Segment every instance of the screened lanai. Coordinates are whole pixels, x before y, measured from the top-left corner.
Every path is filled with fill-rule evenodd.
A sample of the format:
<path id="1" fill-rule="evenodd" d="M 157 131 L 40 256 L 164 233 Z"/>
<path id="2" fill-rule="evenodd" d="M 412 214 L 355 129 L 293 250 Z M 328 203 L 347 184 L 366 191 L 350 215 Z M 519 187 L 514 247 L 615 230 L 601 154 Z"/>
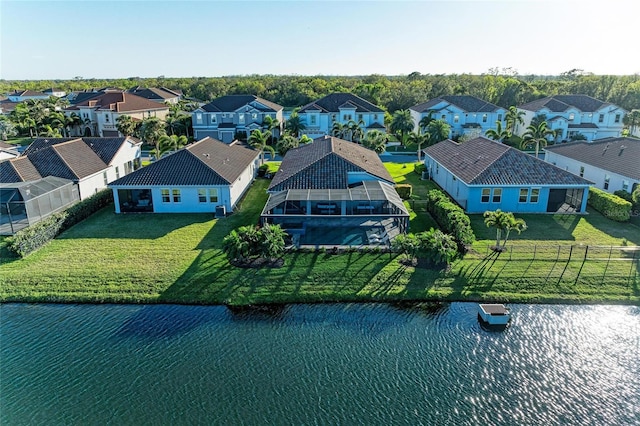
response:
<path id="1" fill-rule="evenodd" d="M 291 234 L 305 235 L 310 228 L 327 230 L 327 236 L 337 228 L 341 229 L 341 234 L 349 233 L 343 228 L 376 228 L 375 232 L 368 232 L 367 235 L 388 236 L 406 232 L 408 227 L 409 214 L 401 199 L 394 188 L 390 185 L 376 180 L 360 182 L 357 186 L 345 189 L 291 189 L 271 194 L 261 215 L 261 222 L 279 224 Z M 316 232 L 318 237 L 314 244 L 336 244 L 332 241 L 328 243 L 323 242 L 323 232 Z M 388 242 L 390 238 L 380 237 L 378 242 Z"/>
<path id="2" fill-rule="evenodd" d="M 79 194 L 78 187 L 70 180 L 50 176 L 34 181 L 11 183 L 0 183 L 0 235 L 11 235 L 23 228 L 33 224 L 52 214 L 62 210 L 79 201 Z"/>

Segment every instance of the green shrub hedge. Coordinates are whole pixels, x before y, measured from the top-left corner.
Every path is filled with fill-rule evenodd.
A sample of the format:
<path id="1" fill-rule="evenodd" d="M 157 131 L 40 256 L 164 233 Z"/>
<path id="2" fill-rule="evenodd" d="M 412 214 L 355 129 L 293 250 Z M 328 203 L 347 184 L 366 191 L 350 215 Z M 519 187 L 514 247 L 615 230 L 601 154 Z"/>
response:
<path id="1" fill-rule="evenodd" d="M 84 200 L 81 201 L 66 209 L 67 217 L 60 232 L 65 230 L 87 218 L 99 210 L 114 202 L 113 191 L 109 189 L 105 189 Z"/>
<path id="2" fill-rule="evenodd" d="M 472 229 L 469 217 L 464 213 L 463 209 L 451 201 L 445 193 L 439 190 L 434 189 L 428 192 L 428 209 L 431 214 L 444 232 L 453 235 L 460 251 L 465 250 L 465 247 L 471 244 L 475 241 L 475 235 Z"/>
<path id="3" fill-rule="evenodd" d="M 608 218 L 615 221 L 622 222 L 628 221 L 630 217 L 632 204 L 624 199 L 618 196 L 599 189 L 597 188 L 591 187 L 589 193 L 588 204 L 593 208 Z"/>
<path id="4" fill-rule="evenodd" d="M 425 170 L 426 172 L 426 167 L 424 163 L 418 163 L 414 165 L 414 172 L 420 176 L 422 176 L 422 174 Z"/>
<path id="5" fill-rule="evenodd" d="M 412 185 L 410 184 L 396 184 L 395 188 L 400 197 L 405 200 L 410 199 L 412 194 Z"/>

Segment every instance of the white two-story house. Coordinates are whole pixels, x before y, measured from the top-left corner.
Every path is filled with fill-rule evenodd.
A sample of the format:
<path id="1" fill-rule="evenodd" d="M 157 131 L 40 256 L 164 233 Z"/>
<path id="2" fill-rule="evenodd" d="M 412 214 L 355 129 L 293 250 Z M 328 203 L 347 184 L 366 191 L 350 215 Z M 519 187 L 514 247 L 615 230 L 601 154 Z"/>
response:
<path id="1" fill-rule="evenodd" d="M 220 97 L 192 112 L 192 123 L 195 139 L 210 137 L 226 143 L 230 143 L 242 135 L 249 137 L 252 131 L 256 129 L 262 130 L 266 129 L 265 120 L 267 116 L 278 121 L 279 125 L 272 130 L 274 137 L 279 137 L 281 127 L 283 120 L 283 107 L 267 100 L 253 95 L 229 95 Z"/>
<path id="2" fill-rule="evenodd" d="M 384 110 L 377 106 L 355 95 L 348 93 L 332 93 L 320 99 L 301 107 L 298 113 L 305 126 L 304 133 L 313 138 L 331 134 L 334 123 L 339 123 L 343 125 L 348 125 L 351 121 L 361 126 L 365 134 L 371 130 L 387 131 L 384 125 Z"/>
<path id="3" fill-rule="evenodd" d="M 627 111 L 613 104 L 596 99 L 586 95 L 557 95 L 540 99 L 518 106 L 518 111 L 524 112 L 523 119 L 525 125 L 516 125 L 515 134 L 522 136 L 535 116 L 544 115 L 550 129 L 556 131 L 555 143 L 570 140 L 578 134 L 583 135 L 587 141 L 609 137 L 620 137 L 623 129 L 623 118 Z"/>
<path id="4" fill-rule="evenodd" d="M 496 121 L 501 122 L 504 128 L 506 115 L 506 110 L 503 108 L 474 96 L 466 95 L 450 95 L 437 98 L 410 107 L 410 112 L 415 124 L 415 132 L 420 131 L 420 121 L 431 114 L 432 119 L 442 120 L 448 123 L 451 129 L 449 137 L 456 138 L 468 134 L 474 134 L 474 136 L 483 136 L 487 130 L 496 128 Z"/>
<path id="5" fill-rule="evenodd" d="M 118 117 L 125 115 L 131 116 L 135 120 L 141 121 L 148 117 L 157 117 L 163 121 L 169 112 L 168 106 L 141 97 L 133 94 L 120 91 L 106 91 L 101 94 L 74 105 L 65 109 L 64 113 L 68 116 L 75 112 L 83 121 L 83 125 L 71 130 L 75 135 L 109 137 L 121 136 L 116 127 Z"/>

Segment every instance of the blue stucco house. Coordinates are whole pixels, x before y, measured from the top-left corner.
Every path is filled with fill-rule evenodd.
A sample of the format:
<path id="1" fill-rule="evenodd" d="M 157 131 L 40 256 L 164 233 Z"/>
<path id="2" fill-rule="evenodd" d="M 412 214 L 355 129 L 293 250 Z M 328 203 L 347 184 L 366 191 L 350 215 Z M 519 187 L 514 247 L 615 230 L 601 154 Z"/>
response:
<path id="1" fill-rule="evenodd" d="M 500 209 L 504 211 L 518 213 L 585 213 L 589 188 L 592 182 L 509 146 L 481 137 L 462 143 L 446 140 L 425 149 L 425 163 L 427 175 L 452 197 L 467 213 L 482 213 L 488 210 Z"/>

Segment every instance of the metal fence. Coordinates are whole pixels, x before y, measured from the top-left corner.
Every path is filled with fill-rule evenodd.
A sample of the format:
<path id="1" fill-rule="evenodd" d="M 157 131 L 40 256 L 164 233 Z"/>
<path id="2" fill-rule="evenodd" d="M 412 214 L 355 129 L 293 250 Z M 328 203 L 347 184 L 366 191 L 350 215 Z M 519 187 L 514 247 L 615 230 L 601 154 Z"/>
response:
<path id="1" fill-rule="evenodd" d="M 590 245 L 552 245 L 537 244 L 533 245 L 507 245 L 506 250 L 502 255 L 508 256 L 509 260 L 546 260 L 559 262 L 560 261 L 621 261 L 638 262 L 640 259 L 640 246 L 612 246 Z M 492 246 L 487 244 L 483 251 L 486 256 L 492 253 Z"/>

